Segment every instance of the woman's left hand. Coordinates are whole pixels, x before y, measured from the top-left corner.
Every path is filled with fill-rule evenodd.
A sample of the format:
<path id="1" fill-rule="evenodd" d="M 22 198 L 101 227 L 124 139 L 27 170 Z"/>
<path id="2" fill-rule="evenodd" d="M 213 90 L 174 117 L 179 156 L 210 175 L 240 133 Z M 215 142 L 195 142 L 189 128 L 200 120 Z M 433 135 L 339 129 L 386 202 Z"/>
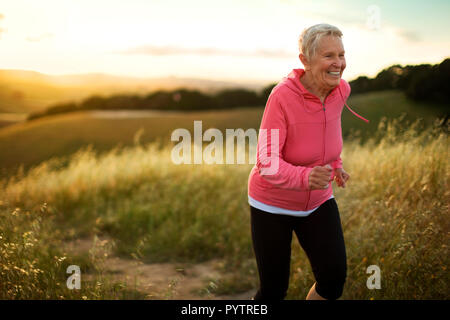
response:
<path id="1" fill-rule="evenodd" d="M 339 187 L 345 188 L 347 180 L 351 177 L 350 176 L 343 168 L 336 168 L 335 171 L 335 180 Z"/>

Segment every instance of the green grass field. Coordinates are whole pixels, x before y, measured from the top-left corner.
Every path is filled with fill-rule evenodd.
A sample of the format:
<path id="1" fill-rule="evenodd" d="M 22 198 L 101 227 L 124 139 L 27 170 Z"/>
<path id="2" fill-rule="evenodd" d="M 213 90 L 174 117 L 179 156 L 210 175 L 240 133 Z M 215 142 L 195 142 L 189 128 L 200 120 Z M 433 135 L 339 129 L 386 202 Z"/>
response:
<path id="1" fill-rule="evenodd" d="M 87 112 L 80 112 L 45 118 L 34 121 L 22 123 L 0 129 L 0 165 L 3 169 L 3 176 L 15 171 L 19 164 L 23 164 L 26 169 L 52 157 L 63 157 L 73 154 L 79 149 L 91 144 L 96 151 L 103 152 L 110 150 L 119 145 L 124 146 L 130 146 L 134 144 L 136 135 L 140 130 L 140 142 L 146 143 L 158 140 L 163 144 L 170 142 L 170 134 L 177 128 L 186 128 L 193 132 L 193 126 L 194 120 L 202 120 L 204 130 L 210 127 L 220 128 L 224 133 L 226 128 L 258 128 L 262 116 L 263 108 L 241 108 L 236 110 L 224 111 L 214 111 L 166 114 L 143 118 L 124 118 L 114 119 L 93 117 Z"/>
<path id="2" fill-rule="evenodd" d="M 102 153 L 111 150 L 117 146 L 132 146 L 137 135 L 141 143 L 147 143 L 159 140 L 163 146 L 170 141 L 170 133 L 177 128 L 185 128 L 193 132 L 193 120 L 203 120 L 203 131 L 209 128 L 219 128 L 224 134 L 226 128 L 254 128 L 258 131 L 264 108 L 242 108 L 231 110 L 182 113 L 158 114 L 152 117 L 136 118 L 96 118 L 85 112 L 72 113 L 39 119 L 29 122 L 22 122 L 6 127 L 0 128 L 0 178 L 14 175 L 21 164 L 25 171 L 34 166 L 53 157 L 68 157 L 81 148 L 91 144 L 95 152 Z M 344 138 L 352 139 L 356 137 L 362 142 L 376 134 L 379 122 L 382 118 L 391 119 L 404 115 L 402 125 L 407 127 L 409 123 L 413 122 L 420 118 L 424 127 L 431 125 L 437 116 L 442 115 L 442 106 L 413 102 L 407 99 L 401 91 L 384 91 L 351 96 L 348 102 L 349 106 L 358 113 L 372 122 L 368 124 L 357 118 L 344 107 L 342 118 L 342 125 Z"/>
<path id="3" fill-rule="evenodd" d="M 111 239 L 113 254 L 145 262 L 198 263 L 215 259 L 223 261 L 220 272 L 225 276 L 206 283 L 204 290 L 216 294 L 234 294 L 256 288 L 258 280 L 251 244 L 247 198 L 247 180 L 251 165 L 174 165 L 171 160 L 170 133 L 177 128 L 185 128 L 193 132 L 193 120 L 203 120 L 203 130 L 217 128 L 224 132 L 226 128 L 259 129 L 263 107 L 218 111 L 183 113 L 156 113 L 150 117 L 138 118 L 129 117 L 97 118 L 86 112 L 67 114 L 20 123 L 0 128 L 0 220 L 0 299 L 143 299 L 146 294 L 128 285 L 108 278 L 102 268 L 102 260 L 88 253 L 67 253 L 63 244 L 73 240 L 96 236 Z M 447 299 L 449 295 L 448 254 L 449 236 L 448 207 L 449 191 L 448 136 L 436 124 L 436 116 L 440 115 L 439 106 L 411 103 L 400 92 L 387 91 L 353 96 L 348 103 L 351 108 L 371 121 L 368 125 L 344 109 L 342 123 L 345 140 L 342 158 L 351 178 L 346 189 L 340 189 L 333 183 L 334 193 L 340 209 L 347 246 L 349 273 L 343 299 Z M 298 243 L 294 240 L 289 299 L 303 299 L 314 281 L 307 259 Z M 84 280 L 81 290 L 67 290 L 65 269 L 71 264 L 79 265 L 83 271 L 94 274 L 94 280 Z M 382 290 L 368 290 L 366 268 L 373 264 L 378 265 L 382 273 Z M 24 169 L 15 172 L 21 164 Z"/>
<path id="4" fill-rule="evenodd" d="M 113 253 L 119 256 L 137 259 L 143 262 L 197 263 L 215 258 L 223 261 L 221 272 L 228 275 L 205 284 L 205 290 L 219 294 L 243 292 L 256 287 L 258 283 L 256 267 L 252 250 L 247 199 L 247 178 L 252 165 L 176 165 L 171 162 L 171 146 L 142 142 L 98 155 L 92 148 L 84 149 L 65 159 L 52 159 L 12 178 L 0 180 L 0 299 L 132 299 L 145 297 L 139 290 L 105 277 L 99 260 L 88 254 L 75 255 L 64 251 L 64 243 L 89 236 L 107 237 L 114 244 Z M 340 189 L 333 183 L 334 194 L 340 210 L 348 256 L 348 278 L 342 299 L 449 299 L 449 213 L 448 209 L 450 173 L 448 158 L 449 136 L 439 128 L 420 129 L 420 121 L 407 126 L 397 119 L 392 121 L 381 121 L 376 130 L 377 136 L 361 144 L 358 140 L 345 141 L 342 155 L 344 167 L 351 176 L 346 189 Z M 291 270 L 291 283 L 287 299 L 304 299 L 314 280 L 307 258 L 294 237 Z M 83 280 L 82 290 L 68 290 L 65 284 L 67 278 L 66 267 L 75 264 L 95 275 L 94 280 Z M 218 118 L 216 111 L 202 117 L 217 125 L 244 124 L 255 110 L 249 110 L 246 116 L 231 115 Z M 366 268 L 377 264 L 381 270 L 381 290 L 369 290 L 366 285 L 367 277 Z M 55 117 L 53 125 L 71 131 L 70 122 L 76 115 L 68 115 L 65 124 Z M 197 115 L 188 115 L 174 126 L 192 122 Z M 99 137 L 107 128 L 106 122 L 96 133 Z M 38 150 L 39 135 L 35 137 L 34 151 Z M 88 122 L 76 132 L 88 131 Z M 35 130 L 45 130 L 37 122 Z M 50 146 L 57 136 L 53 133 L 53 140 L 47 140 Z M 134 131 L 129 129 L 130 140 Z"/>

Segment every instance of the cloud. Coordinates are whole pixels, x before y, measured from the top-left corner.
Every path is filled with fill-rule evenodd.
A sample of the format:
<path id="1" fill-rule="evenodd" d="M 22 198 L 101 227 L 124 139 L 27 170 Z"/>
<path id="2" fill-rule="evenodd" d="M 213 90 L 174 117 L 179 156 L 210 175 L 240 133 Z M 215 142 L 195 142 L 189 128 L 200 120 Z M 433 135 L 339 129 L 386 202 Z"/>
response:
<path id="1" fill-rule="evenodd" d="M 7 30 L 5 29 L 0 27 L 0 39 L 2 34 L 3 33 Z M 4 15 L 0 13 L 0 20 L 4 19 Z"/>
<path id="2" fill-rule="evenodd" d="M 27 41 L 32 42 L 39 42 L 46 39 L 50 39 L 54 37 L 54 34 L 50 33 L 46 32 L 48 33 L 38 34 L 40 35 L 27 36 L 26 39 Z"/>
<path id="3" fill-rule="evenodd" d="M 402 29 L 398 29 L 397 31 L 397 35 L 407 41 L 412 42 L 418 42 L 422 41 L 422 40 L 418 33 L 414 31 L 410 30 Z"/>
<path id="4" fill-rule="evenodd" d="M 215 56 L 219 55 L 234 56 L 264 57 L 269 58 L 291 58 L 297 54 L 291 53 L 283 50 L 275 49 L 257 49 L 252 51 L 236 50 L 230 50 L 219 48 L 197 47 L 199 48 L 189 48 L 174 46 L 161 46 L 147 45 L 116 52 L 114 53 L 125 54 L 136 54 L 157 56 L 174 55 L 192 55 Z"/>
<path id="5" fill-rule="evenodd" d="M 296 8 L 299 15 L 305 15 L 318 21 L 325 23 L 335 24 L 339 28 L 344 31 L 345 28 L 353 28 L 364 29 L 373 31 L 388 32 L 392 32 L 401 39 L 410 42 L 419 42 L 424 41 L 416 30 L 406 29 L 389 22 L 384 19 L 380 7 L 376 5 L 370 5 L 365 8 L 365 10 L 347 10 L 344 15 L 341 7 L 333 5 L 325 6 L 319 5 L 315 5 L 305 8 Z M 292 0 L 284 0 L 284 2 L 296 5 Z M 378 18 L 378 28 L 375 28 L 377 20 Z"/>
<path id="6" fill-rule="evenodd" d="M 335 24 L 338 28 L 342 25 L 349 25 L 364 26 L 366 17 L 358 12 L 350 12 L 345 15 L 340 14 L 335 12 L 319 11 L 309 10 L 298 11 L 298 12 L 311 18 L 314 18 L 321 21 L 321 23 Z"/>

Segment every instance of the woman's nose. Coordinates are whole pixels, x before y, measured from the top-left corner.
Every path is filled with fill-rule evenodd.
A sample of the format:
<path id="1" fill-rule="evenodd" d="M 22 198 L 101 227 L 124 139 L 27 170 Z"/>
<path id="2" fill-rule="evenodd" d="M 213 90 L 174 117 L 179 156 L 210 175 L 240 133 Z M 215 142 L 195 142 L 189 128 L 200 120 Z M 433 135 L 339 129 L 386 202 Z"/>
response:
<path id="1" fill-rule="evenodd" d="M 337 68 L 341 68 L 343 64 L 343 61 L 342 61 L 338 58 L 334 60 L 332 64 L 332 66 Z"/>

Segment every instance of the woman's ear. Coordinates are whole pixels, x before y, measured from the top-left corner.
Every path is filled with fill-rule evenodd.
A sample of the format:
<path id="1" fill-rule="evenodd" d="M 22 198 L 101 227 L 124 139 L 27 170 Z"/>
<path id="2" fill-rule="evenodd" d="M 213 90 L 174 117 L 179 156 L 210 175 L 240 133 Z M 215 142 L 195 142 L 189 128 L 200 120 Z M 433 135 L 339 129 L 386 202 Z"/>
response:
<path id="1" fill-rule="evenodd" d="M 308 71 L 309 69 L 309 65 L 308 61 L 306 57 L 303 53 L 300 53 L 299 56 L 299 58 L 305 69 L 305 71 Z"/>

